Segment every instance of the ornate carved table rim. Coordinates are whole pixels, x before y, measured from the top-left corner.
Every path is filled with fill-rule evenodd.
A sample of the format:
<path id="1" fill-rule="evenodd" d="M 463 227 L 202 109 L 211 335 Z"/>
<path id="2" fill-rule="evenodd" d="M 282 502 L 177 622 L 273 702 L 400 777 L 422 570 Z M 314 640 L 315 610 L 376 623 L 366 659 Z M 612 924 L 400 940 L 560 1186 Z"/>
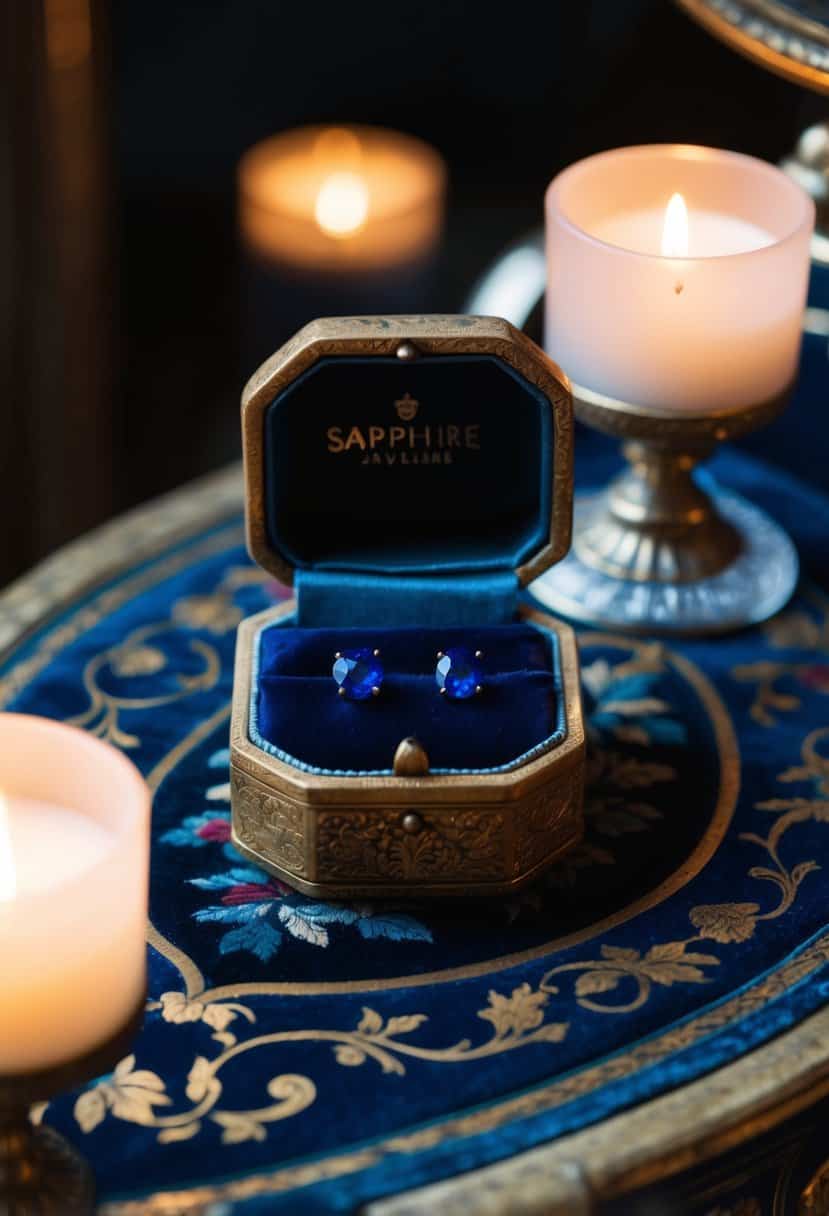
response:
<path id="1" fill-rule="evenodd" d="M 602 1203 L 683 1172 L 760 1135 L 829 1094 L 829 1009 L 824 1009 L 764 1047 L 696 1081 L 590 1127 L 512 1157 L 506 1161 L 369 1205 L 362 1216 L 430 1216 L 438 1210 L 443 1216 L 558 1216 L 591 1216 Z"/>

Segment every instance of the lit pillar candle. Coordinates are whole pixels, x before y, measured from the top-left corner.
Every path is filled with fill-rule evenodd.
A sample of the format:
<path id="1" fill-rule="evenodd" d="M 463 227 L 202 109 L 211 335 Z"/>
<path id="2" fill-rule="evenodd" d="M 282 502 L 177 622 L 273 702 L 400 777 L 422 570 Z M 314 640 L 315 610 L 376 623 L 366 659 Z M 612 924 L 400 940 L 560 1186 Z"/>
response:
<path id="1" fill-rule="evenodd" d="M 656 145 L 621 149 L 592 156 L 564 170 L 549 186 L 546 199 L 548 277 L 545 337 L 547 350 L 577 385 L 632 404 L 695 412 L 761 403 L 784 391 L 796 373 L 815 207 L 805 193 L 774 166 L 738 153 L 683 145 Z"/>
<path id="2" fill-rule="evenodd" d="M 436 151 L 415 137 L 379 128 L 357 126 L 338 128 L 311 127 L 285 132 L 255 145 L 242 158 L 238 171 L 239 219 L 247 265 L 248 312 L 261 335 L 265 355 L 283 338 L 314 316 L 367 312 L 422 311 L 428 304 L 431 272 L 442 229 L 446 176 L 444 163 Z"/>
<path id="3" fill-rule="evenodd" d="M 0 1075 L 18 1075 L 73 1060 L 98 1047 L 123 1028 L 144 997 L 150 802 L 149 790 L 137 770 L 117 750 L 72 727 L 26 715 L 0 714 L 0 1014 Z"/>
<path id="4" fill-rule="evenodd" d="M 321 272 L 352 273 L 390 269 L 418 258 L 434 246 L 442 224 L 445 177 L 443 162 L 432 148 L 411 136 L 375 127 L 325 128 L 307 127 L 275 136 L 249 149 L 239 165 L 240 219 L 244 235 L 254 250 L 279 262 Z"/>

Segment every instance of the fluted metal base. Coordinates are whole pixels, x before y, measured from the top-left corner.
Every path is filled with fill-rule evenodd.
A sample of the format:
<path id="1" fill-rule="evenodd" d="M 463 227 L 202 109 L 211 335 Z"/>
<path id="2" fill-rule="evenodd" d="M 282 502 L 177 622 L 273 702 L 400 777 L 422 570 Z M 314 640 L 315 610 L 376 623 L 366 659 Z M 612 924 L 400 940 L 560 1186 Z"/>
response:
<path id="1" fill-rule="evenodd" d="M 799 569 L 797 553 L 788 535 L 761 510 L 738 495 L 719 490 L 710 494 L 720 526 L 737 541 L 730 561 L 716 573 L 690 581 L 653 581 L 619 577 L 583 560 L 581 537 L 597 539 L 608 513 L 606 493 L 577 499 L 575 506 L 574 546 L 569 556 L 530 585 L 531 593 L 549 609 L 572 620 L 633 633 L 675 635 L 714 634 L 733 630 L 770 618 L 786 604 L 796 587 Z"/>
<path id="2" fill-rule="evenodd" d="M 95 1187 L 92 1172 L 82 1156 L 62 1137 L 50 1127 L 35 1127 L 30 1123 L 27 1110 L 23 1107 L 13 1119 L 7 1111 L 5 1119 L 0 1118 L 0 1213 L 4 1216 L 90 1216 L 94 1206 Z"/>

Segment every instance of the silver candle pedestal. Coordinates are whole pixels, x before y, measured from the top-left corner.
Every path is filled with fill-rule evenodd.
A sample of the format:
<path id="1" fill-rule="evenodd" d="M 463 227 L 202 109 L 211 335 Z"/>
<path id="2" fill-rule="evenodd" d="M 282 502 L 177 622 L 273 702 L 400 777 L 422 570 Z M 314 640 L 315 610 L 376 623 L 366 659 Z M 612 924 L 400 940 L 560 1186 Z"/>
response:
<path id="1" fill-rule="evenodd" d="M 790 538 L 764 512 L 738 495 L 705 485 L 694 471 L 719 444 L 771 422 L 787 404 L 788 392 L 766 402 L 728 410 L 689 414 L 620 402 L 573 384 L 575 413 L 582 423 L 622 440 L 627 466 L 603 492 L 576 499 L 573 548 L 567 558 L 531 584 L 532 595 L 554 611 L 577 621 L 638 633 L 699 634 L 723 632 L 761 621 L 776 613 L 790 598 L 798 579 L 798 558 Z"/>

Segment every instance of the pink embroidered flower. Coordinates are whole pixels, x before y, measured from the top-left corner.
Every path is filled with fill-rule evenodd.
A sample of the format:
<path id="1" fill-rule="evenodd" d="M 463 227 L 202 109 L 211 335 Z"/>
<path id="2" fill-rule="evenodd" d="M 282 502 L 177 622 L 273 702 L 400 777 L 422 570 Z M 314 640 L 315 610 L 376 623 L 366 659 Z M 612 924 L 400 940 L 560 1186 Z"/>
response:
<path id="1" fill-rule="evenodd" d="M 226 905 L 236 905 L 266 902 L 283 898 L 289 889 L 282 884 L 274 881 L 263 883 L 241 883 L 233 886 L 221 896 L 221 902 Z"/>
<path id="2" fill-rule="evenodd" d="M 231 835 L 230 823 L 227 816 L 204 819 L 196 829 L 196 835 L 206 842 L 226 843 L 230 841 Z"/>
<path id="3" fill-rule="evenodd" d="M 807 687 L 817 691 L 829 693 L 829 664 L 823 663 L 816 663 L 804 667 L 800 667 L 798 671 L 798 677 L 801 683 Z"/>

